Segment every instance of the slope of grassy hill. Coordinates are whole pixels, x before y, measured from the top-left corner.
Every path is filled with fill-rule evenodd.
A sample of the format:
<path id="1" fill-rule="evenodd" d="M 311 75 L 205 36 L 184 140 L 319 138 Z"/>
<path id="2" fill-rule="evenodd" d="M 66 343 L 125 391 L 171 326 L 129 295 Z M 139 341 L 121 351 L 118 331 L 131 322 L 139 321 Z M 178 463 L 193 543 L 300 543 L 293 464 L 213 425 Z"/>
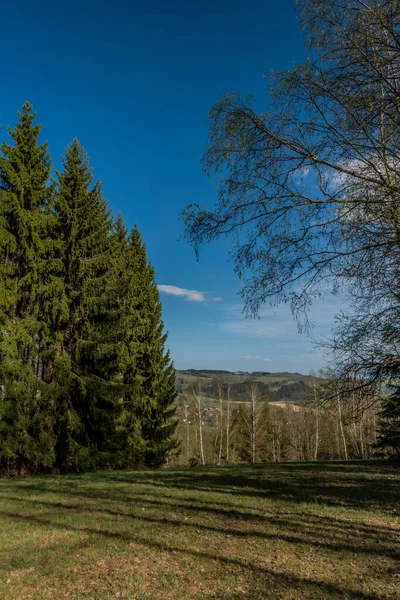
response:
<path id="1" fill-rule="evenodd" d="M 0 599 L 49 599 L 200 600 L 337 599 L 374 600 L 399 598 L 400 590 L 400 471 L 377 461 L 373 462 L 300 463 L 231 467 L 133 472 L 99 472 L 82 475 L 34 477 L 0 481 Z"/>

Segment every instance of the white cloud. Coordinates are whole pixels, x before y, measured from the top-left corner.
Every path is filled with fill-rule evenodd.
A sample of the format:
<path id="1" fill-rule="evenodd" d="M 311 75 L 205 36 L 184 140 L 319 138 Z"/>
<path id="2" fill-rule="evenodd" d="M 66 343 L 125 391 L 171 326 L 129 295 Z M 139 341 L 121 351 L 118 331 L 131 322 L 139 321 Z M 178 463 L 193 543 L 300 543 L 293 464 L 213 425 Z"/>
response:
<path id="1" fill-rule="evenodd" d="M 308 176 L 310 172 L 310 167 L 308 166 L 304 166 L 294 171 L 293 176 L 294 182 L 298 185 L 304 182 L 304 181 Z"/>
<path id="2" fill-rule="evenodd" d="M 191 290 L 171 285 L 157 285 L 158 289 L 160 293 L 162 293 L 173 296 L 183 297 L 187 300 L 193 302 L 206 302 L 210 300 L 214 302 L 219 302 L 223 301 L 223 298 L 219 296 L 210 297 L 211 292 L 204 292 L 196 290 Z"/>
<path id="3" fill-rule="evenodd" d="M 280 321 L 271 322 L 267 322 L 260 320 L 245 320 L 243 317 L 243 320 L 231 321 L 222 322 L 221 327 L 224 331 L 241 336 L 252 337 L 270 338 L 281 337 L 287 337 L 296 333 L 296 327 L 292 319 L 284 319 Z"/>
<path id="4" fill-rule="evenodd" d="M 289 306 L 284 304 L 274 307 L 265 306 L 260 310 L 259 319 L 247 318 L 243 315 L 243 306 L 238 304 L 224 307 L 226 318 L 220 324 L 220 328 L 227 333 L 242 337 L 262 338 L 271 341 L 279 341 L 280 348 L 285 351 L 287 343 L 296 347 L 307 339 L 313 339 L 317 336 L 324 335 L 329 336 L 334 323 L 334 316 L 346 307 L 345 300 L 342 296 L 328 296 L 324 298 L 317 298 L 311 308 L 309 315 L 310 321 L 315 327 L 308 336 L 299 336 L 297 325 L 290 310 Z"/>
<path id="5" fill-rule="evenodd" d="M 169 295 L 183 297 L 187 300 L 193 302 L 206 302 L 206 297 L 205 293 L 195 290 L 190 290 L 170 285 L 158 285 L 157 287 L 160 293 L 163 293 Z"/>
<path id="6" fill-rule="evenodd" d="M 296 330 L 296 326 L 287 306 L 281 306 L 273 308 L 265 307 L 260 310 L 260 319 L 246 318 L 243 313 L 243 305 L 235 304 L 225 307 L 226 320 L 222 321 L 220 325 L 221 329 L 228 333 L 240 336 L 262 338 L 273 338 L 291 335 Z"/>
<path id="7" fill-rule="evenodd" d="M 400 160 L 396 157 L 385 157 L 384 161 L 382 157 L 376 154 L 370 154 L 362 159 L 351 159 L 337 163 L 340 168 L 346 169 L 346 173 L 332 169 L 329 172 L 329 183 L 333 190 L 342 188 L 346 188 L 350 185 L 353 184 L 364 189 L 368 187 L 376 188 L 376 184 L 366 182 L 361 178 L 366 177 L 377 180 L 382 176 L 386 179 L 388 170 L 394 174 L 398 173 L 400 165 Z"/>
<path id="8" fill-rule="evenodd" d="M 240 356 L 239 359 L 246 360 L 269 361 L 273 360 L 267 357 L 264 358 L 260 356 L 248 355 L 244 355 L 246 356 Z"/>

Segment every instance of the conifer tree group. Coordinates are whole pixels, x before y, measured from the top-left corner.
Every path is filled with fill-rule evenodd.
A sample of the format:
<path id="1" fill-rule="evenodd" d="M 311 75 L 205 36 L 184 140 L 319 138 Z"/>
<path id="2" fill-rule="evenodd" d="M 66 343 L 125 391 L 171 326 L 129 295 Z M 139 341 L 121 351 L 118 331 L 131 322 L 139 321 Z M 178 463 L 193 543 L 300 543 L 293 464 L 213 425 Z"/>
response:
<path id="1" fill-rule="evenodd" d="M 88 158 L 78 140 L 74 139 L 66 149 L 61 170 L 53 175 L 47 144 L 39 144 L 40 127 L 30 104 L 24 103 L 15 129 L 9 129 L 11 144 L 2 143 L 0 155 L 0 473 L 51 471 L 82 471 L 95 468 L 157 467 L 162 465 L 176 445 L 174 434 L 175 373 L 169 354 L 165 349 L 166 336 L 161 318 L 161 307 L 153 268 L 147 259 L 145 246 L 136 225 L 130 232 L 126 229 L 121 214 L 113 218 L 98 182 L 93 182 Z"/>

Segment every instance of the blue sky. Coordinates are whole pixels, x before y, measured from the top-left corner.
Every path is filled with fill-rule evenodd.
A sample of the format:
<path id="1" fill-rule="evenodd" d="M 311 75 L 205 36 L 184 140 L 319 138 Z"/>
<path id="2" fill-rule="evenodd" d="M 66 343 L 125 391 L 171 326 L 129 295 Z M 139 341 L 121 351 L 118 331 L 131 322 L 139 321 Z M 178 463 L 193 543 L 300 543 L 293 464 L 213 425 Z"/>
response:
<path id="1" fill-rule="evenodd" d="M 104 193 L 114 211 L 121 210 L 128 227 L 137 222 L 142 233 L 162 291 L 163 314 L 172 356 L 178 368 L 214 368 L 238 370 L 295 370 L 306 373 L 325 364 L 324 356 L 308 338 L 299 335 L 288 308 L 263 309 L 260 320 L 250 321 L 241 316 L 242 306 L 238 293 L 240 285 L 228 256 L 229 242 L 224 240 L 203 249 L 200 262 L 196 262 L 192 249 L 179 239 L 183 229 L 178 214 L 191 201 L 210 208 L 216 200 L 216 184 L 205 177 L 201 169 L 200 160 L 207 138 L 207 110 L 222 94 L 234 91 L 253 95 L 262 103 L 269 71 L 287 68 L 304 57 L 301 37 L 297 29 L 294 0 L 267 1 L 209 0 L 188 2 L 181 0 L 115 1 L 73 0 L 67 3 L 21 1 L 2 6 L 2 33 L 0 40 L 2 63 L 2 84 L 0 98 L 0 139 L 7 139 L 6 125 L 15 124 L 15 112 L 26 99 L 34 105 L 56 167 L 67 143 L 77 135 L 90 157 L 95 177 L 102 180 Z M 314 337 L 327 336 L 339 303 L 331 299 L 318 302 L 313 309 Z"/>

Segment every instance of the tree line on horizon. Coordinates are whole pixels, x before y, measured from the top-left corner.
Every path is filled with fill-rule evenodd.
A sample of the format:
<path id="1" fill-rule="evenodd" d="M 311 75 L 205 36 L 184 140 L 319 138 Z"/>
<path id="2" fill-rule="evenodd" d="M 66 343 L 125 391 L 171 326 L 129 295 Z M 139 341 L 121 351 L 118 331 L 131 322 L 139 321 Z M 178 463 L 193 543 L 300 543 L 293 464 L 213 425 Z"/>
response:
<path id="1" fill-rule="evenodd" d="M 83 471 L 95 468 L 114 468 L 162 465 L 176 445 L 174 430 L 175 374 L 169 353 L 165 348 L 166 336 L 161 318 L 161 307 L 153 268 L 147 258 L 145 245 L 136 226 L 128 232 L 120 214 L 114 219 L 102 194 L 100 181 L 93 182 L 88 156 L 76 138 L 69 144 L 62 159 L 62 169 L 53 173 L 47 144 L 39 144 L 40 126 L 34 122 L 36 116 L 28 102 L 19 113 L 16 127 L 8 130 L 12 141 L 1 145 L 0 162 L 0 473 L 25 473 L 45 471 Z"/>

